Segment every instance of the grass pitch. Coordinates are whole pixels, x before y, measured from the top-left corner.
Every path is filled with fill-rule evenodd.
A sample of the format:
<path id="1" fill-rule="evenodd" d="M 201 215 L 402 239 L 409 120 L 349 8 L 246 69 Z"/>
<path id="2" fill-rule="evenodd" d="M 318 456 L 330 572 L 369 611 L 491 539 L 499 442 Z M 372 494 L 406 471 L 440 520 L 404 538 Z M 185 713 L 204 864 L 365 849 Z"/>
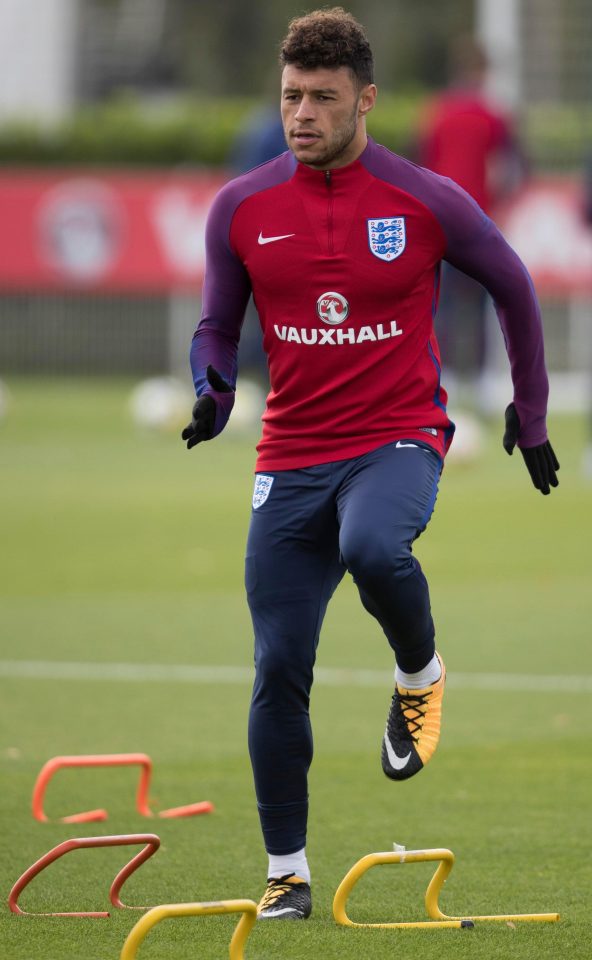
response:
<path id="1" fill-rule="evenodd" d="M 122 898 L 131 905 L 261 896 L 266 871 L 245 744 L 253 637 L 242 589 L 242 556 L 249 515 L 255 437 L 225 437 L 188 453 L 175 435 L 140 432 L 127 419 L 128 383 L 13 381 L 10 413 L 0 427 L 2 565 L 0 623 L 1 916 L 1 960 L 116 960 L 138 914 L 115 910 L 109 920 L 18 918 L 5 904 L 11 885 L 34 860 L 67 837 L 154 831 L 162 838 L 161 850 L 126 883 Z M 579 473 L 585 423 L 568 417 L 551 421 L 551 435 L 562 465 L 560 488 L 545 499 L 532 488 L 519 454 L 510 459 L 501 450 L 501 415 L 478 462 L 465 467 L 450 462 L 444 473 L 434 519 L 415 549 L 430 580 L 439 644 L 449 671 L 441 745 L 432 763 L 414 780 L 394 785 L 380 771 L 380 742 L 389 702 L 391 655 L 378 629 L 361 608 L 351 581 L 344 581 L 332 602 L 321 639 L 312 707 L 316 753 L 312 770 L 309 853 L 313 874 L 314 913 L 309 923 L 257 925 L 246 946 L 247 960 L 377 960 L 397 954 L 400 960 L 591 957 L 590 809 L 592 557 L 592 488 Z M 563 920 L 553 925 L 482 925 L 471 931 L 410 932 L 347 930 L 333 924 L 332 895 L 347 869 L 364 853 L 391 848 L 394 840 L 409 847 L 450 846 L 458 859 L 440 901 L 447 913 L 559 911 Z M 151 798 L 156 809 L 209 798 L 217 806 L 214 815 L 175 821 L 145 820 L 134 811 L 137 770 L 63 771 L 48 788 L 46 808 L 51 818 L 97 806 L 108 808 L 109 821 L 76 827 L 34 822 L 30 812 L 31 789 L 42 764 L 54 754 L 147 751 L 155 762 Z M 108 885 L 136 848 L 72 852 L 40 875 L 22 895 L 22 907 L 32 910 L 108 909 Z M 424 919 L 423 895 L 431 867 L 377 867 L 362 880 L 350 901 L 350 915 L 358 920 Z M 212 960 L 226 956 L 234 917 L 167 921 L 155 928 L 138 951 L 139 960 Z M 212 680 L 204 667 L 225 667 Z"/>

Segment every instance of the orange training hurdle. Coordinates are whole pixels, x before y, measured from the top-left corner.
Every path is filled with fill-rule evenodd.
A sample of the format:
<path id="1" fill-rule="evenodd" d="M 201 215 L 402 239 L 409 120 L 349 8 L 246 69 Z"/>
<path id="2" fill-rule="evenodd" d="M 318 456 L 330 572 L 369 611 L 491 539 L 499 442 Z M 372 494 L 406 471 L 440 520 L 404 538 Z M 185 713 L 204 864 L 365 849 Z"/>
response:
<path id="1" fill-rule="evenodd" d="M 154 834 L 129 834 L 97 837 L 75 838 L 62 842 L 41 857 L 26 870 L 12 887 L 8 899 L 8 904 L 12 912 L 20 915 L 31 916 L 79 917 L 92 918 L 106 918 L 110 916 L 109 912 L 103 911 L 54 912 L 42 913 L 25 911 L 18 904 L 18 897 L 34 877 L 56 860 L 73 850 L 88 848 L 141 844 L 145 844 L 142 850 L 119 871 L 112 883 L 109 892 L 110 902 L 117 908 L 148 910 L 146 906 L 137 907 L 124 904 L 120 898 L 120 891 L 125 881 L 148 859 L 157 851 L 160 845 L 160 838 Z"/>
<path id="2" fill-rule="evenodd" d="M 130 753 L 126 754 L 113 754 L 58 756 L 47 761 L 39 773 L 33 790 L 32 807 L 33 816 L 40 822 L 50 822 L 44 811 L 44 798 L 49 782 L 59 769 L 73 767 L 87 767 L 140 765 L 141 771 L 136 797 L 136 809 L 142 816 L 168 818 L 190 816 L 212 812 L 215 806 L 208 800 L 167 809 L 154 814 L 148 804 L 148 793 L 152 769 L 152 762 L 149 756 L 143 753 Z M 83 823 L 107 820 L 107 811 L 103 809 L 95 809 L 62 817 L 60 821 L 64 823 Z"/>

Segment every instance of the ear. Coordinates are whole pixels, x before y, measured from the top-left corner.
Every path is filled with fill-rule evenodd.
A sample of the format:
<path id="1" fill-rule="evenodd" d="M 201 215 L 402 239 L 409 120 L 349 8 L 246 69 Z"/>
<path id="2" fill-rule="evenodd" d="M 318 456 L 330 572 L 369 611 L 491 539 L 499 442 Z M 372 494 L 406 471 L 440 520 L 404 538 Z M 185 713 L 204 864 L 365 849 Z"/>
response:
<path id="1" fill-rule="evenodd" d="M 362 89 L 359 100 L 358 109 L 358 113 L 360 116 L 364 116 L 372 110 L 376 102 L 377 88 L 375 84 L 370 84 Z"/>

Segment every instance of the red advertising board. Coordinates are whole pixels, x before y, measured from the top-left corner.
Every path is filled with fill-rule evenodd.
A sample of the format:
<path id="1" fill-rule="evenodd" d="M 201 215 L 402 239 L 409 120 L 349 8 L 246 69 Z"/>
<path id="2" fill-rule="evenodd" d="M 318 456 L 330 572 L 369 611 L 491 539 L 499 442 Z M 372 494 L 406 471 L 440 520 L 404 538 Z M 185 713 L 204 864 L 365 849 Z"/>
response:
<path id="1" fill-rule="evenodd" d="M 139 173 L 82 170 L 78 171 L 1 172 L 0 177 L 0 290 L 47 291 L 86 289 L 95 292 L 140 292 L 199 291 L 203 280 L 205 220 L 214 195 L 227 178 L 220 172 L 177 172 Z M 592 230 L 584 223 L 582 188 L 574 179 L 548 179 L 534 181 L 495 216 L 509 241 L 526 262 L 540 295 L 592 295 Z"/>
<path id="2" fill-rule="evenodd" d="M 84 170 L 77 172 L 5 172 L 0 175 L 0 289 L 38 291 L 85 289 L 96 291 L 165 292 L 171 290 L 199 290 L 203 279 L 206 217 L 213 198 L 225 179 L 220 173 L 110 173 Z"/>
<path id="3" fill-rule="evenodd" d="M 586 205 L 583 184 L 574 178 L 547 178 L 533 180 L 504 208 L 499 210 L 495 218 L 508 241 L 521 257 L 530 271 L 539 295 L 563 297 L 592 295 L 592 226 L 585 221 Z"/>

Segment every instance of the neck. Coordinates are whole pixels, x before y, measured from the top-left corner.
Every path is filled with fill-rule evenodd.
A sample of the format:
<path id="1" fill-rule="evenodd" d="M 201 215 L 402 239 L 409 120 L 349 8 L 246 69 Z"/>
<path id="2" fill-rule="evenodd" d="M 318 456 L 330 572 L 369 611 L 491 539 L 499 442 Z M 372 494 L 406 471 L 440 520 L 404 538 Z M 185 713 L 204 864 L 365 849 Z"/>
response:
<path id="1" fill-rule="evenodd" d="M 347 166 L 354 162 L 359 158 L 366 148 L 368 140 L 365 126 L 359 131 L 358 131 L 352 140 L 342 152 L 332 160 L 326 163 L 318 164 L 305 164 L 315 170 L 326 171 L 336 169 Z"/>

